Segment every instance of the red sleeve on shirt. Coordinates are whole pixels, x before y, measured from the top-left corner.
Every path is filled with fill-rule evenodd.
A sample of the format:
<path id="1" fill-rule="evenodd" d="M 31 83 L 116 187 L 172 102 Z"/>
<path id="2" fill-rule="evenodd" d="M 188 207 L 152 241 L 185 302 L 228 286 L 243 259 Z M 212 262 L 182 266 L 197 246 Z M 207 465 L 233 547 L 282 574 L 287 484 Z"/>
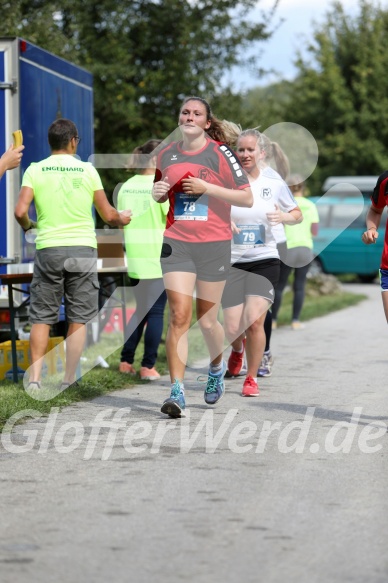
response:
<path id="1" fill-rule="evenodd" d="M 388 171 L 387 171 L 380 175 L 378 179 L 371 198 L 372 206 L 378 209 L 383 209 L 388 203 Z"/>

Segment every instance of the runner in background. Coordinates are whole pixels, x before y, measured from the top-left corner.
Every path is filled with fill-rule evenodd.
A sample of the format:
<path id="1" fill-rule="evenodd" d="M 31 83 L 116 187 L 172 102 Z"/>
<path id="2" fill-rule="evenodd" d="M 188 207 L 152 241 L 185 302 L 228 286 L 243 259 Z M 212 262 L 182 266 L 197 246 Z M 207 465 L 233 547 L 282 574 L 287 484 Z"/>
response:
<path id="1" fill-rule="evenodd" d="M 375 243 L 379 235 L 377 230 L 380 224 L 383 211 L 388 205 L 388 171 L 384 171 L 378 179 L 373 193 L 371 197 L 371 205 L 368 211 L 366 219 L 366 225 L 367 229 L 362 235 L 363 242 L 368 245 Z M 383 305 L 385 316 L 388 324 L 388 221 L 386 224 L 384 244 L 380 268 L 380 281 Z"/>
<path id="2" fill-rule="evenodd" d="M 196 289 L 196 316 L 210 355 L 210 365 L 204 395 L 205 402 L 213 406 L 224 394 L 224 379 L 226 364 L 222 359 L 224 336 L 224 330 L 217 318 L 222 294 L 230 264 L 231 236 L 230 204 L 251 207 L 253 199 L 248 180 L 232 151 L 224 144 L 225 138 L 221 122 L 213 114 L 208 103 L 203 98 L 191 96 L 185 99 L 179 112 L 179 124 L 182 140 L 171 144 L 161 151 L 158 157 L 153 194 L 155 200 L 162 202 L 168 199 L 170 204 L 161 256 L 161 264 L 170 312 L 170 318 L 166 341 L 166 350 L 171 380 L 171 394 L 161 407 L 162 412 L 172 417 L 180 417 L 185 407 L 184 378 L 188 352 L 187 332 L 191 326 L 193 294 Z"/>
<path id="3" fill-rule="evenodd" d="M 244 350 L 246 350 L 247 366 L 247 373 L 242 390 L 242 396 L 257 396 L 259 393 L 257 381 L 257 371 L 263 356 L 265 344 L 264 322 L 266 313 L 273 301 L 274 289 L 279 277 L 280 261 L 276 243 L 272 228 L 280 223 L 294 225 L 302 220 L 302 214 L 286 184 L 277 172 L 267 166 L 261 169 L 261 163 L 266 157 L 267 138 L 255 129 L 250 129 L 242 132 L 238 139 L 236 150 L 242 165 L 248 174 L 254 198 L 254 206 L 249 210 L 232 206 L 232 229 L 234 234 L 232 248 L 232 266 L 222 298 L 226 336 L 233 346 L 228 362 L 228 371 L 233 377 L 240 373 L 243 364 Z"/>
<path id="4" fill-rule="evenodd" d="M 261 163 L 263 166 L 272 161 L 280 177 L 284 180 L 288 177 L 290 169 L 288 159 L 279 144 L 270 141 L 265 134 L 262 134 L 263 138 L 265 156 Z M 264 329 L 266 338 L 266 342 L 262 360 L 257 372 L 258 377 L 264 377 L 271 376 L 272 372 L 273 358 L 270 347 L 272 330 L 276 328 L 276 322 L 273 322 L 272 313 L 272 309 L 268 309 L 264 324 Z M 275 238 L 279 255 L 281 268 L 286 263 L 287 255 L 287 242 L 284 224 L 280 223 L 271 228 Z"/>
<path id="5" fill-rule="evenodd" d="M 288 159 L 279 144 L 270 140 L 263 132 L 261 136 L 263 147 L 263 157 L 260 161 L 260 167 L 264 169 L 270 162 L 275 166 L 278 173 L 284 181 L 289 174 L 290 169 Z M 270 376 L 273 362 L 270 345 L 272 330 L 276 328 L 276 322 L 272 323 L 272 313 L 270 308 L 266 314 L 264 326 L 266 341 L 263 357 L 257 372 L 257 376 Z M 281 264 L 286 263 L 287 251 L 287 243 L 284 225 L 280 223 L 272 227 L 272 232 L 275 238 Z M 223 125 L 227 143 L 234 149 L 236 149 L 238 139 L 242 131 L 241 125 L 227 120 L 223 120 Z M 246 364 L 245 353 L 242 364 L 237 376 L 245 376 L 247 371 Z M 234 376 L 227 370 L 225 377 Z"/>

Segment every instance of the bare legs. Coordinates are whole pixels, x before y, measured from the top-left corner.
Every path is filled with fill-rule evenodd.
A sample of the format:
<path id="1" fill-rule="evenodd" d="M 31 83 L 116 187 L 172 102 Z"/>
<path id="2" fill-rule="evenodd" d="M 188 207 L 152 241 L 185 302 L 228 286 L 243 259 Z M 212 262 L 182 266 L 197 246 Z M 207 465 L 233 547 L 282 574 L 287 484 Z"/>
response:
<path id="1" fill-rule="evenodd" d="M 167 296 L 169 308 L 169 324 L 166 336 L 166 353 L 170 376 L 172 384 L 177 379 L 183 381 L 188 353 L 187 331 L 189 330 L 192 314 L 192 307 L 193 293 L 195 285 L 195 274 L 183 272 L 173 272 L 164 275 L 164 280 Z"/>
<path id="2" fill-rule="evenodd" d="M 383 293 L 382 291 L 382 298 L 384 311 L 387 322 L 388 324 L 388 291 L 384 291 Z"/>
<path id="3" fill-rule="evenodd" d="M 65 384 L 74 382 L 77 367 L 85 344 L 86 334 L 86 328 L 85 324 L 71 323 L 68 330 L 66 341 L 66 368 L 64 380 Z M 41 378 L 41 374 L 44 356 L 45 356 L 49 339 L 50 325 L 37 323 L 32 325 L 30 337 L 31 364 L 29 378 L 29 382 L 39 382 Z"/>
<path id="4" fill-rule="evenodd" d="M 225 285 L 225 281 L 219 282 L 211 282 L 197 281 L 197 296 L 196 305 L 198 322 L 208 348 L 211 364 L 216 365 L 220 363 L 222 359 L 222 355 L 224 348 L 224 339 L 225 335 L 223 327 L 218 320 L 218 314 L 222 293 Z"/>
<path id="5" fill-rule="evenodd" d="M 192 305 L 194 288 L 196 287 L 197 296 L 196 300 L 197 320 L 208 348 L 212 364 L 219 364 L 222 357 L 224 337 L 223 328 L 217 318 L 221 297 L 225 282 L 206 282 L 196 279 L 196 274 L 185 272 L 172 272 L 164 275 L 164 281 L 168 300 L 170 315 L 169 325 L 166 340 L 166 351 L 171 381 L 178 379 L 183 381 L 188 354 L 188 346 L 187 333 L 190 328 L 192 315 Z"/>
<path id="6" fill-rule="evenodd" d="M 72 384 L 75 380 L 75 376 L 77 367 L 85 344 L 86 336 L 86 324 L 70 323 L 66 339 L 66 368 L 63 382 Z"/>
<path id="7" fill-rule="evenodd" d="M 31 326 L 30 341 L 31 365 L 29 371 L 29 382 L 39 382 L 41 378 L 41 372 L 43 364 L 43 360 L 46 353 L 48 342 L 50 329 L 50 325 L 36 323 Z"/>
<path id="8" fill-rule="evenodd" d="M 259 296 L 248 296 L 245 303 L 231 308 L 224 309 L 224 323 L 226 335 L 234 350 L 241 351 L 243 338 L 246 334 L 246 354 L 248 370 L 246 374 L 255 378 L 264 353 L 265 343 L 264 321 L 266 313 L 270 305 L 269 301 Z"/>

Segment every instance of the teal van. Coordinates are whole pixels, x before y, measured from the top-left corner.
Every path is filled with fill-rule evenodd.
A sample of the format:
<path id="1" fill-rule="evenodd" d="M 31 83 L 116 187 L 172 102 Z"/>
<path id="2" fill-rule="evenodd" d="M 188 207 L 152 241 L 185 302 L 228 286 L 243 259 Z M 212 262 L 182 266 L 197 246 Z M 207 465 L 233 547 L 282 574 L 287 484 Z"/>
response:
<path id="1" fill-rule="evenodd" d="M 323 189 L 325 193 L 323 197 L 309 197 L 316 204 L 320 220 L 318 235 L 314 239 L 314 259 L 309 272 L 310 276 L 322 272 L 330 274 L 356 274 L 362 282 L 372 282 L 378 274 L 384 242 L 385 222 L 383 218 L 379 231 L 379 237 L 375 245 L 366 245 L 362 242 L 361 237 L 366 228 L 366 215 L 370 205 L 370 197 L 377 182 L 378 176 L 352 177 L 331 177 L 324 182 Z"/>

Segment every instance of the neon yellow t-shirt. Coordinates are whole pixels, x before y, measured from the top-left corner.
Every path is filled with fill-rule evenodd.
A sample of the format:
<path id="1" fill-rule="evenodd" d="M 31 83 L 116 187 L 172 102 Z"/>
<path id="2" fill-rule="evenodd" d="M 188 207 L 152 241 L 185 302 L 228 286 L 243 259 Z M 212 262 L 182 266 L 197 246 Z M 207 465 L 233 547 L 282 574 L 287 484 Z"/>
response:
<path id="1" fill-rule="evenodd" d="M 87 246 L 96 248 L 97 246 L 92 208 L 94 192 L 103 188 L 99 174 L 91 163 L 83 162 L 69 154 L 58 154 L 33 164 L 28 167 L 23 177 L 22 185 L 34 189 L 34 200 L 37 213 L 37 229 L 36 248 L 41 249 L 49 247 L 66 246 Z"/>
<path id="2" fill-rule="evenodd" d="M 300 196 L 296 197 L 296 201 L 303 214 L 303 221 L 296 225 L 285 225 L 285 230 L 287 241 L 287 248 L 304 247 L 313 248 L 313 237 L 311 233 L 311 225 L 314 223 L 319 223 L 319 215 L 315 204 L 307 198 Z"/>
<path id="3" fill-rule="evenodd" d="M 118 196 L 118 210 L 132 209 L 131 223 L 124 227 L 125 243 L 129 276 L 138 279 L 148 279 L 161 278 L 160 256 L 163 237 L 166 226 L 166 217 L 169 207 L 169 202 L 160 203 L 155 202 L 152 197 L 153 175 L 135 175 L 121 186 Z"/>

